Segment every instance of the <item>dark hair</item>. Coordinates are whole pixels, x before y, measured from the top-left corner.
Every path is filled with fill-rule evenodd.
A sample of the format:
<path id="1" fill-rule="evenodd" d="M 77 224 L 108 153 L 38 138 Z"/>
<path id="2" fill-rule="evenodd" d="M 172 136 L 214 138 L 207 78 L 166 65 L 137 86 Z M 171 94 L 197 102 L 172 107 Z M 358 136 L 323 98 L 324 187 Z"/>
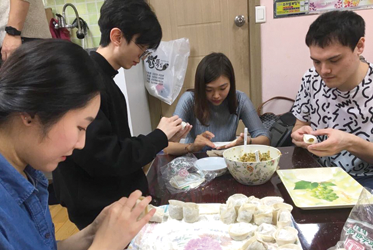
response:
<path id="1" fill-rule="evenodd" d="M 0 125 L 9 120 L 11 115 L 22 113 L 26 113 L 33 117 L 37 115 L 40 120 L 44 134 L 46 134 L 49 128 L 54 124 L 65 114 L 71 110 L 82 108 L 94 97 L 99 93 L 99 80 L 98 72 L 88 54 L 82 48 L 77 45 L 67 41 L 56 39 L 46 39 L 26 43 L 19 47 L 4 63 L 0 69 Z"/>
<path id="2" fill-rule="evenodd" d="M 209 120 L 210 114 L 209 104 L 206 95 L 206 84 L 210 83 L 217 79 L 221 76 L 224 76 L 228 78 L 230 82 L 230 90 L 227 97 L 229 110 L 231 114 L 236 114 L 237 104 L 236 93 L 235 76 L 233 67 L 229 59 L 222 53 L 211 53 L 203 58 L 197 67 L 195 78 L 194 97 L 194 104 L 195 102 L 194 111 L 195 115 L 200 122 L 205 126 L 207 126 Z"/>
<path id="3" fill-rule="evenodd" d="M 128 44 L 130 43 L 134 35 L 139 34 L 135 42 L 137 44 L 149 46 L 149 49 L 156 49 L 160 44 L 162 36 L 162 29 L 155 14 L 144 0 L 106 0 L 102 6 L 100 12 L 100 17 L 98 22 L 101 33 L 101 37 L 100 46 L 106 47 L 110 42 L 110 33 L 113 28 L 119 28 L 122 32 Z"/>
<path id="4" fill-rule="evenodd" d="M 323 48 L 329 45 L 334 42 L 339 42 L 341 45 L 350 47 L 353 52 L 357 44 L 361 37 L 364 37 L 365 33 L 365 24 L 364 19 L 353 11 L 340 11 L 336 10 L 325 13 L 319 16 L 310 26 L 306 36 L 305 42 L 308 47 L 313 46 L 318 46 Z"/>

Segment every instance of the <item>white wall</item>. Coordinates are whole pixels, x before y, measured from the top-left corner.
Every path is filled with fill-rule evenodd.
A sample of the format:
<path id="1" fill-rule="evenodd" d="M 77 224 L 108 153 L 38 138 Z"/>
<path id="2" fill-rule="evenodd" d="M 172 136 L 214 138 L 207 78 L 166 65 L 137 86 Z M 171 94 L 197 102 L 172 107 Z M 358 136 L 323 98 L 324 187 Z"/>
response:
<path id="1" fill-rule="evenodd" d="M 280 95 L 289 97 L 294 99 L 300 86 L 302 76 L 308 68 L 312 67 L 312 62 L 309 56 L 309 52 L 308 48 L 305 44 L 305 37 L 309 26 L 319 15 L 308 15 L 273 19 L 273 0 L 261 0 L 261 5 L 266 7 L 266 14 L 267 22 L 261 24 L 262 76 L 262 97 L 264 101 L 274 96 Z M 366 48 L 363 55 L 368 61 L 373 62 L 373 9 L 367 10 L 357 10 L 356 13 L 362 16 L 366 23 Z M 278 113 L 286 111 L 291 106 L 277 105 L 274 104 L 266 107 L 274 111 L 278 110 Z"/>
<path id="2" fill-rule="evenodd" d="M 119 73 L 114 79 L 116 83 L 120 88 L 124 94 L 127 102 L 127 106 L 128 118 L 131 132 L 133 136 L 137 136 L 140 134 L 147 134 L 151 132 L 151 125 L 149 108 L 146 93 L 144 82 L 143 65 L 139 64 L 135 66 L 128 70 L 124 70 L 123 68 L 119 69 Z"/>

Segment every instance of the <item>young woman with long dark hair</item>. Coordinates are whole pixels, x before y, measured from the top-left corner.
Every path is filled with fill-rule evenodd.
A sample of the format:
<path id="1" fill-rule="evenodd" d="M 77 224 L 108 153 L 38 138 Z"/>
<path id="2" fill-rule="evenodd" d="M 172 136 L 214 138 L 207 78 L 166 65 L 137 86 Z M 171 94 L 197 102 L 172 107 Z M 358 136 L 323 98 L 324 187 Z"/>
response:
<path id="1" fill-rule="evenodd" d="M 239 120 L 242 120 L 250 135 L 248 140 L 248 144 L 261 144 L 270 145 L 269 133 L 264 127 L 260 120 L 252 103 L 246 94 L 236 89 L 234 70 L 230 60 L 222 53 L 211 53 L 202 59 L 197 68 L 195 78 L 195 86 L 193 90 L 185 92 L 181 97 L 173 114 L 178 116 L 188 123 L 190 131 L 185 140 L 187 144 L 177 143 L 170 142 L 168 147 L 164 151 L 169 154 L 180 155 L 190 152 L 196 152 L 210 148 L 218 148 L 213 142 L 222 142 L 233 141 L 224 147 L 225 148 L 243 144 L 243 133 L 236 140 L 236 131 L 238 126 Z"/>

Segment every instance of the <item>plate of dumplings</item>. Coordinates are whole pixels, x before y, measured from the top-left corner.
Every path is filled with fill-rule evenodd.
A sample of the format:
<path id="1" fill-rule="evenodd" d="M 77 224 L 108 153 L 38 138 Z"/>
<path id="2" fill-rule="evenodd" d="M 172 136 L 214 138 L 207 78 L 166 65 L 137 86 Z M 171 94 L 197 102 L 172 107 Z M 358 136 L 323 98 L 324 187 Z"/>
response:
<path id="1" fill-rule="evenodd" d="M 200 204 L 175 200 L 170 200 L 168 205 L 161 206 L 155 208 L 163 211 L 155 214 L 159 217 L 143 227 L 143 228 L 132 241 L 127 249 L 150 250 L 165 250 L 169 249 L 192 250 L 196 249 L 213 250 L 230 250 L 234 249 L 241 250 L 265 250 L 269 249 L 274 250 L 300 250 L 302 249 L 298 236 L 298 231 L 294 228 L 293 219 L 291 213 L 293 207 L 285 203 L 281 197 L 274 196 L 270 196 L 259 199 L 253 196 L 248 197 L 243 194 L 234 194 L 227 199 L 226 203 L 221 204 L 217 203 L 206 203 Z M 163 219 L 159 218 L 163 214 Z"/>

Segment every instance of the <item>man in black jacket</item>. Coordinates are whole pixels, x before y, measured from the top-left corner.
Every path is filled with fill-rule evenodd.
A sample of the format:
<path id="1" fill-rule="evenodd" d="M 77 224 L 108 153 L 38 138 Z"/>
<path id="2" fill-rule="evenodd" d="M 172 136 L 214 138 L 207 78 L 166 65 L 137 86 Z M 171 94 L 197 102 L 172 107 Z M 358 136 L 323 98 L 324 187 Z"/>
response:
<path id="1" fill-rule="evenodd" d="M 156 130 L 145 136 L 132 137 L 129 129 L 126 103 L 124 95 L 113 80 L 119 68 L 129 69 L 138 63 L 148 55 L 150 49 L 157 49 L 162 37 L 162 30 L 155 14 L 144 0 L 106 0 L 100 10 L 101 14 L 99 21 L 101 36 L 100 45 L 96 52 L 91 53 L 92 58 L 101 72 L 102 78 L 101 106 L 97 117 L 92 123 L 87 130 L 86 147 L 82 150 L 76 150 L 66 161 L 61 163 L 53 174 L 53 180 L 56 196 L 62 205 L 67 207 L 70 219 L 80 230 L 91 223 L 104 207 L 124 196 L 129 196 L 134 190 L 139 189 L 144 194 L 148 194 L 148 183 L 142 167 L 153 160 L 158 152 L 168 146 L 168 140 L 178 140 L 187 129 L 182 130 L 181 121 L 178 117 L 162 118 Z"/>

